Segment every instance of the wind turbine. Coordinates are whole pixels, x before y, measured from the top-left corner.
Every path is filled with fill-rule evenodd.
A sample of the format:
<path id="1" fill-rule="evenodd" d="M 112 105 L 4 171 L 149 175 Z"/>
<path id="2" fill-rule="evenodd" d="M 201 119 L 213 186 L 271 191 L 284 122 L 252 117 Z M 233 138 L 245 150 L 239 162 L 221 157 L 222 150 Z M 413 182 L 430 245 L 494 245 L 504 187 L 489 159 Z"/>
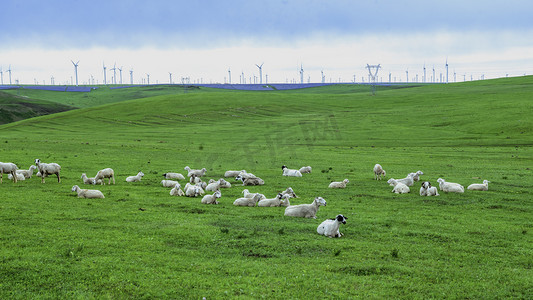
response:
<path id="1" fill-rule="evenodd" d="M 132 69 L 129 71 L 130 75 L 130 84 L 133 85 L 133 70 Z"/>
<path id="2" fill-rule="evenodd" d="M 146 76 L 147 74 L 147 83 L 149 86 L 150 83 L 149 78 L 150 80 L 150 76 L 147 72 Z"/>
<path id="3" fill-rule="evenodd" d="M 172 74 L 173 73 L 169 72 L 170 79 L 169 83 L 172 84 Z"/>
<path id="4" fill-rule="evenodd" d="M 448 85 L 448 69 L 449 65 L 448 67 L 447 57 L 446 59 L 446 65 L 445 63 L 446 71 L 446 82 Z"/>
<path id="5" fill-rule="evenodd" d="M 71 61 L 75 68 L 76 84 L 77 87 L 78 85 L 78 75 L 77 70 L 79 62 L 79 61 L 75 63 L 71 60 Z"/>
<path id="6" fill-rule="evenodd" d="M 262 84 L 262 67 L 264 63 L 263 62 L 260 66 L 256 64 L 256 65 L 259 69 L 260 79 L 260 84 Z"/>
<path id="7" fill-rule="evenodd" d="M 304 74 L 303 66 L 301 63 L 301 67 L 299 72 L 300 74 L 300 79 L 302 85 L 304 82 L 303 75 L 304 77 L 303 73 Z"/>
<path id="8" fill-rule="evenodd" d="M 12 85 L 11 76 L 11 72 L 12 72 L 11 68 L 10 64 L 9 67 L 7 71 L 5 71 L 9 73 L 9 84 Z"/>
<path id="9" fill-rule="evenodd" d="M 106 69 L 107 69 L 105 65 L 105 63 L 103 63 L 104 80 L 104 85 L 107 85 L 106 78 Z"/>
<path id="10" fill-rule="evenodd" d="M 113 68 L 109 70 L 112 70 L 113 72 L 113 84 L 116 84 L 116 63 L 115 63 Z"/>
<path id="11" fill-rule="evenodd" d="M 121 66 L 122 67 L 118 68 L 120 75 L 120 84 L 122 84 L 122 71 L 123 67 Z"/>
<path id="12" fill-rule="evenodd" d="M 424 68 L 423 69 L 424 73 L 424 77 L 423 82 L 426 83 L 426 66 L 424 62 Z"/>
<path id="13" fill-rule="evenodd" d="M 435 70 L 434 65 L 432 70 L 433 72 L 433 81 L 432 79 L 433 83 L 434 83 L 436 79 L 435 76 Z"/>
<path id="14" fill-rule="evenodd" d="M 407 82 L 406 80 L 407 84 L 409 82 L 408 73 L 408 68 L 406 71 L 406 78 Z"/>
<path id="15" fill-rule="evenodd" d="M 321 82 L 324 84 L 325 83 L 325 79 L 323 70 L 321 70 Z"/>
<path id="16" fill-rule="evenodd" d="M 1 81 L 1 85 L 3 85 L 3 71 L 1 67 L 0 68 L 0 73 Z"/>
<path id="17" fill-rule="evenodd" d="M 228 79 L 229 77 L 228 83 L 231 84 L 231 71 L 229 67 L 228 70 Z"/>
<path id="18" fill-rule="evenodd" d="M 246 82 L 243 70 L 242 72 L 242 84 L 245 84 Z"/>

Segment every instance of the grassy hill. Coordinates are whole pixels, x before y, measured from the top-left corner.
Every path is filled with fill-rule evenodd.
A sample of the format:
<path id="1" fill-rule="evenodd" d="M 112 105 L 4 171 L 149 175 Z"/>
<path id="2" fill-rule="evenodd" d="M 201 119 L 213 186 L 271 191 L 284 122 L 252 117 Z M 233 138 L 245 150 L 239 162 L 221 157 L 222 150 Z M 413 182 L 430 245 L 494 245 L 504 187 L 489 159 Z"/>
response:
<path id="1" fill-rule="evenodd" d="M 12 122 L 44 115 L 57 113 L 74 109 L 72 106 L 64 105 L 49 101 L 40 101 L 10 94 L 0 91 L 0 124 L 4 124 Z"/>
<path id="2" fill-rule="evenodd" d="M 533 161 L 532 77 L 382 90 L 370 97 L 367 89 L 344 86 L 325 87 L 294 91 L 255 92 L 203 90 L 175 93 L 96 106 L 29 119 L 0 126 L 2 158 L 26 169 L 37 158 L 62 165 L 62 183 L 50 176 L 43 185 L 38 178 L 14 184 L 5 179 L 1 186 L 6 196 L 0 204 L 0 254 L 1 298 L 202 298 L 445 298 L 529 298 L 532 294 L 533 239 L 531 166 Z M 291 199 L 291 204 L 309 203 L 318 195 L 329 203 L 318 211 L 316 220 L 283 217 L 283 208 L 233 207 L 232 202 L 242 194 L 243 187 L 232 181 L 234 187 L 223 190 L 219 205 L 206 206 L 197 198 L 172 197 L 159 183 L 164 172 L 182 171 L 187 165 L 193 168 L 207 167 L 207 178 L 219 179 L 228 169 L 245 169 L 265 179 L 266 185 L 248 189 L 271 197 L 290 185 L 301 198 Z M 405 195 L 394 195 L 385 181 L 373 181 L 372 166 L 380 162 L 389 177 L 400 178 L 419 169 L 425 173 L 422 178 L 435 184 L 438 177 L 465 185 L 490 180 L 489 191 L 426 197 L 418 196 L 419 182 Z M 110 167 L 115 170 L 117 185 L 97 186 L 106 196 L 105 200 L 78 199 L 70 189 L 75 183 L 82 187 L 81 172 L 93 177 L 99 169 Z M 331 239 L 315 234 L 319 223 L 340 213 L 348 217 L 348 224 L 341 226 L 342 239 Z M 314 172 L 298 179 L 280 176 L 283 163 L 292 168 L 311 165 Z M 125 178 L 141 170 L 146 174 L 141 183 L 125 183 Z M 330 181 L 351 180 L 345 190 L 327 189 Z M 101 91 L 109 99 L 111 92 Z M 94 98 L 93 105 L 104 100 Z M 132 88 L 128 93 L 143 92 Z"/>

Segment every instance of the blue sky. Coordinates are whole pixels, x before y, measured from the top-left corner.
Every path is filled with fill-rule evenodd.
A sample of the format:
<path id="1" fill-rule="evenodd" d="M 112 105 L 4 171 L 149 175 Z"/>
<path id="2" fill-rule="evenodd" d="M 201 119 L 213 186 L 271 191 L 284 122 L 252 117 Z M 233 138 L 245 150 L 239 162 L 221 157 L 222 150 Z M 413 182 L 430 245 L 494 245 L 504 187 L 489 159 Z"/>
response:
<path id="1" fill-rule="evenodd" d="M 320 81 L 319 71 L 324 70 L 332 81 L 347 81 L 364 77 L 366 63 L 382 63 L 385 74 L 392 73 L 399 80 L 410 68 L 412 76 L 420 71 L 424 63 L 441 69 L 447 57 L 451 66 L 463 74 L 491 77 L 499 77 L 509 73 L 514 76 L 533 71 L 533 0 L 463 1 L 378 0 L 360 1 L 311 0 L 229 1 L 75 1 L 24 1 L 4 0 L 1 6 L 3 13 L 0 22 L 0 67 L 4 70 L 11 66 L 21 83 L 49 80 L 50 76 L 56 76 L 56 83 L 69 80 L 73 68 L 70 60 L 80 60 L 79 76 L 88 81 L 89 75 L 102 80 L 102 63 L 121 65 L 137 73 L 137 81 L 150 72 L 152 82 L 168 80 L 168 72 L 176 73 L 174 78 L 187 76 L 206 82 L 224 82 L 228 67 L 250 79 L 258 73 L 254 63 L 265 62 L 265 71 L 273 81 L 286 82 L 298 77 L 297 66 L 302 64 L 310 81 Z"/>

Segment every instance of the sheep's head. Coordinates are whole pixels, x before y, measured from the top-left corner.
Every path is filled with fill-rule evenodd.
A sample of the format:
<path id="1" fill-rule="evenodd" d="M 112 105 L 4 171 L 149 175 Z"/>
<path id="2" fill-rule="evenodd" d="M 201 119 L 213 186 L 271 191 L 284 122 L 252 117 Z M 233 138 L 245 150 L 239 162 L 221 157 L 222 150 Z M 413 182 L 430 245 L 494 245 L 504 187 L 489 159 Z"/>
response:
<path id="1" fill-rule="evenodd" d="M 174 188 L 177 189 L 179 189 L 181 187 L 180 183 L 176 183 Z"/>
<path id="2" fill-rule="evenodd" d="M 35 159 L 35 165 L 37 165 L 37 166 L 41 163 L 40 159 Z"/>
<path id="3" fill-rule="evenodd" d="M 346 224 L 346 219 L 348 219 L 341 214 L 340 214 L 336 216 L 336 219 L 339 223 Z"/>
<path id="4" fill-rule="evenodd" d="M 297 198 L 299 197 L 296 195 L 291 187 L 289 187 L 282 193 L 284 193 L 290 196 L 290 197 Z"/>
<path id="5" fill-rule="evenodd" d="M 213 193 L 214 197 L 219 198 L 221 197 L 221 193 L 220 190 L 216 190 L 214 194 Z"/>
<path id="6" fill-rule="evenodd" d="M 74 185 L 71 190 L 72 191 L 74 192 L 75 191 L 80 187 L 78 185 Z"/>
<path id="7" fill-rule="evenodd" d="M 344 179 L 343 181 L 345 184 L 349 183 L 349 180 L 348 179 Z"/>
<path id="8" fill-rule="evenodd" d="M 425 189 L 427 189 L 431 187 L 431 184 L 427 181 L 426 181 L 422 183 L 422 187 Z"/>
<path id="9" fill-rule="evenodd" d="M 423 172 L 419 170 L 419 171 L 416 172 L 417 175 L 424 175 L 424 173 Z"/>
<path id="10" fill-rule="evenodd" d="M 437 181 L 440 185 L 441 184 L 445 182 L 445 180 L 441 178 L 438 178 Z"/>
<path id="11" fill-rule="evenodd" d="M 146 175 L 141 171 L 137 174 L 142 177 L 142 176 Z"/>
<path id="12" fill-rule="evenodd" d="M 189 171 L 191 170 L 189 166 L 187 166 L 183 169 Z"/>
<path id="13" fill-rule="evenodd" d="M 390 178 L 387 182 L 389 185 L 394 186 L 396 185 L 396 180 L 394 178 Z"/>
<path id="14" fill-rule="evenodd" d="M 321 197 L 316 197 L 315 200 L 318 204 L 320 207 L 320 205 L 325 206 L 326 206 L 326 200 Z"/>
<path id="15" fill-rule="evenodd" d="M 485 180 L 484 179 L 483 184 L 487 184 L 491 182 L 487 180 Z"/>
<path id="16" fill-rule="evenodd" d="M 382 172 L 382 176 L 386 176 L 386 172 L 384 169 Z"/>
<path id="17" fill-rule="evenodd" d="M 248 189 L 244 189 L 242 192 L 243 194 L 248 193 L 249 193 L 249 190 Z"/>
<path id="18" fill-rule="evenodd" d="M 284 165 L 280 168 L 282 168 L 282 170 L 286 169 L 287 167 L 288 166 Z"/>

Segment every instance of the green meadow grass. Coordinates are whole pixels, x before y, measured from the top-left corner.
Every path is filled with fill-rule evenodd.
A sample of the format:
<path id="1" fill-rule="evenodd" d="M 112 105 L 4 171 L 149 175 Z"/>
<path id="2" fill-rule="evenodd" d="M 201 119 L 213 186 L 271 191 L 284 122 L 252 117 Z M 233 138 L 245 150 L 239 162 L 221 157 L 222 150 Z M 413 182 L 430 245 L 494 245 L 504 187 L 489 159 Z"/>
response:
<path id="1" fill-rule="evenodd" d="M 200 89 L 187 92 L 164 88 L 164 94 L 153 96 L 143 88 L 89 92 L 86 106 L 79 105 L 83 97 L 68 102 L 66 93 L 56 97 L 57 102 L 85 108 L 21 121 L 0 126 L 0 161 L 16 163 L 20 168 L 28 168 L 36 158 L 62 165 L 62 183 L 49 176 L 43 185 L 37 177 L 14 185 L 4 177 L 0 207 L 0 298 L 38 298 L 336 298 L 531 298 L 533 294 L 533 209 L 532 205 L 533 129 L 532 107 L 533 77 L 454 84 L 384 89 L 371 96 L 367 87 L 337 86 L 291 91 L 253 92 Z M 173 197 L 159 183 L 166 171 L 182 172 L 187 165 L 193 168 L 207 167 L 207 178 L 220 179 L 226 170 L 245 169 L 265 179 L 266 185 L 248 189 L 271 197 L 290 185 L 300 197 L 291 200 L 291 204 L 311 203 L 315 196 L 322 196 L 329 204 L 318 211 L 316 220 L 284 217 L 283 208 L 235 207 L 231 205 L 244 189 L 236 183 L 223 191 L 220 205 L 202 205 L 199 198 Z M 426 173 L 421 178 L 436 184 L 437 177 L 467 185 L 490 179 L 489 192 L 442 193 L 439 197 L 419 197 L 417 182 L 408 195 L 395 195 L 385 181 L 373 181 L 373 164 L 381 163 L 389 177 L 400 178 L 419 169 Z M 93 177 L 99 169 L 110 167 L 115 169 L 117 185 L 98 186 L 106 199 L 79 199 L 70 189 L 75 183 L 82 187 L 81 172 Z M 332 240 L 315 233 L 319 223 L 340 213 L 349 218 L 340 229 L 344 237 Z M 301 178 L 281 177 L 281 166 L 285 164 L 292 168 L 311 165 L 314 172 Z M 351 180 L 345 190 L 327 189 L 330 181 Z M 146 174 L 140 183 L 125 183 L 125 178 L 141 170 Z M 50 92 L 32 91 L 31 99 L 54 100 Z"/>

